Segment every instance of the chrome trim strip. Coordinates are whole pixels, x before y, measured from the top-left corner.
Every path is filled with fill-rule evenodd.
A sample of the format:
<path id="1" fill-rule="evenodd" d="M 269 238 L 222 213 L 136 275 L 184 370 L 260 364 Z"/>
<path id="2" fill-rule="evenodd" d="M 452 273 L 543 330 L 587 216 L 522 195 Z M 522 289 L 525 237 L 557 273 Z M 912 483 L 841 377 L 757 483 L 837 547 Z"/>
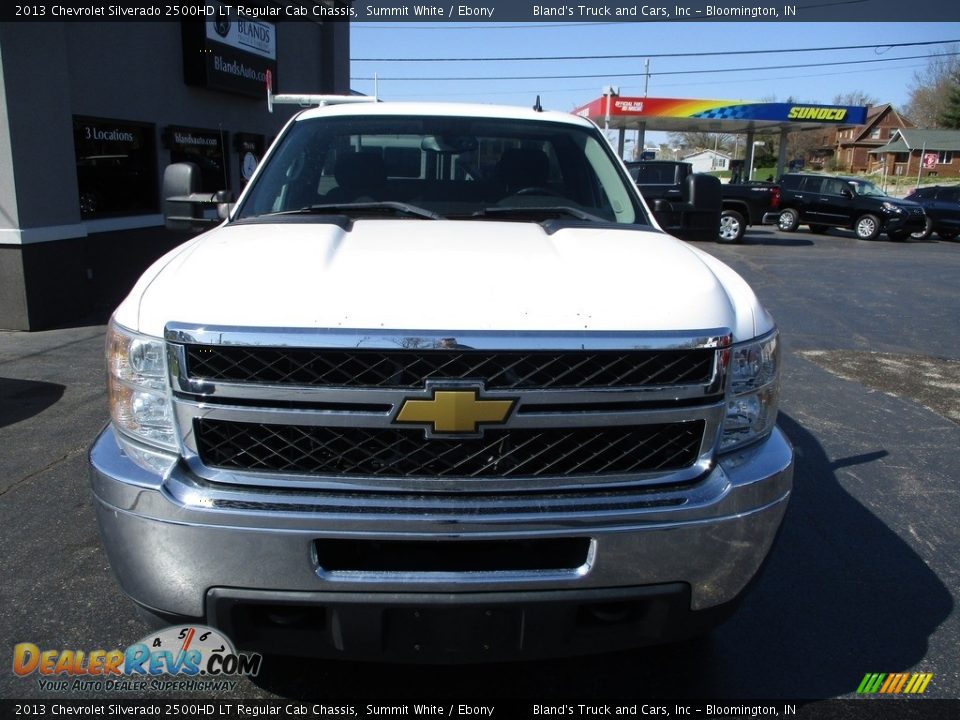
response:
<path id="1" fill-rule="evenodd" d="M 364 405 L 398 404 L 408 397 L 420 397 L 424 388 L 357 388 L 200 381 L 178 375 L 172 378 L 174 392 L 183 395 L 197 396 L 197 400 L 212 399 L 228 404 L 230 399 L 247 400 L 262 400 L 265 404 L 280 402 L 355 404 L 361 413 Z M 525 403 L 539 405 L 562 404 L 671 401 L 695 399 L 719 395 L 722 391 L 718 368 L 714 362 L 714 370 L 709 384 L 688 385 L 575 389 L 483 389 L 484 397 L 522 397 Z M 431 380 L 435 386 L 476 385 L 476 380 Z"/>
<path id="2" fill-rule="evenodd" d="M 503 350 L 650 350 L 719 348 L 732 344 L 732 331 L 726 327 L 674 332 L 642 331 L 518 331 L 446 330 L 442 331 L 320 328 L 274 328 L 226 326 L 200 326 L 171 322 L 165 327 L 165 338 L 169 343 L 190 344 L 346 349 L 355 348 L 402 350 L 407 349 L 450 349 Z"/>
<path id="3" fill-rule="evenodd" d="M 245 423 L 312 426 L 412 429 L 409 425 L 394 425 L 391 413 L 285 408 L 253 407 L 212 404 L 186 399 L 176 399 L 175 412 L 183 438 L 193 418 Z M 722 414 L 724 403 L 714 402 L 708 405 L 692 407 L 635 410 L 611 410 L 589 411 L 589 406 L 577 413 L 531 412 L 516 414 L 506 423 L 498 425 L 496 429 L 543 429 L 547 428 L 640 425 L 683 422 L 710 418 Z M 518 410 L 526 400 L 519 399 Z"/>

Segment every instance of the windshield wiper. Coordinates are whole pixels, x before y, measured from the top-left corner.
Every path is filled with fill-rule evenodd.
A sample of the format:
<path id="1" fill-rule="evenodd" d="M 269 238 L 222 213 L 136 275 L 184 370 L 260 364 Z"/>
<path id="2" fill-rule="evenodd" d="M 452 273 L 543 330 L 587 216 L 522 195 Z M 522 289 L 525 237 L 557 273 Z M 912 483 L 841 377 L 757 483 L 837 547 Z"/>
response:
<path id="1" fill-rule="evenodd" d="M 422 218 L 436 220 L 442 219 L 442 216 L 435 212 L 418 206 L 402 202 L 392 201 L 371 201 L 365 202 L 319 204 L 309 206 L 296 210 L 284 211 L 270 214 L 275 216 L 280 215 L 313 214 L 340 214 L 351 215 L 356 212 L 371 211 L 387 211 L 393 214 L 410 215 Z"/>
<path id="2" fill-rule="evenodd" d="M 552 218 L 562 214 L 581 220 L 604 223 L 610 223 L 609 219 L 592 214 L 571 206 L 495 206 L 482 209 L 463 217 L 471 218 L 505 216 L 534 216 Z"/>

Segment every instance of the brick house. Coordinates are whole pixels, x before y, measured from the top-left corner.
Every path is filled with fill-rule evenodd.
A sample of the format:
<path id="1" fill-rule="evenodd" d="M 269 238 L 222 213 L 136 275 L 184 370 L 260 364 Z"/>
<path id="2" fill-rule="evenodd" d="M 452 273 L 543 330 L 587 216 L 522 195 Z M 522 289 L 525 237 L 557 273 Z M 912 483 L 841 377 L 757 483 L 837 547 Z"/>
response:
<path id="1" fill-rule="evenodd" d="M 808 160 L 813 167 L 831 168 L 850 173 L 875 171 L 878 165 L 877 158 L 870 152 L 887 144 L 896 131 L 915 127 L 913 123 L 899 114 L 890 103 L 869 107 L 865 124 L 861 125 L 833 128 L 823 131 L 814 147 L 808 154 Z"/>
<path id="2" fill-rule="evenodd" d="M 955 178 L 960 177 L 960 130 L 928 129 L 911 128 L 896 131 L 890 139 L 889 143 L 871 151 L 872 166 L 876 171 L 890 175 L 897 175 L 909 177 L 920 177 L 938 177 Z"/>

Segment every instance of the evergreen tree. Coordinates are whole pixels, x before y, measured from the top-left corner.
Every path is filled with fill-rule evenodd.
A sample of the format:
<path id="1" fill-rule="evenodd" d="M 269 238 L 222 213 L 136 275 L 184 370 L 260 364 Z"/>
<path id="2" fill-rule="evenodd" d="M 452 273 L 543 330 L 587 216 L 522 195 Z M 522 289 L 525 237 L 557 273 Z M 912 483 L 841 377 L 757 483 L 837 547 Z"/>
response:
<path id="1" fill-rule="evenodd" d="M 960 72 L 956 72 L 953 76 L 948 98 L 947 98 L 942 111 L 938 119 L 939 125 L 945 128 L 960 129 Z"/>

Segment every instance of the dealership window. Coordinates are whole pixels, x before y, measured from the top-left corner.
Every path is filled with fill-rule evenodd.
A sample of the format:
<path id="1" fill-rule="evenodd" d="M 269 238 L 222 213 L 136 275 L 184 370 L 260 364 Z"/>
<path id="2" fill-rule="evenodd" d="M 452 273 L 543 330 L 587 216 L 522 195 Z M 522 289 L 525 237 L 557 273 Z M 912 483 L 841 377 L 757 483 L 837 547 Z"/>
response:
<path id="1" fill-rule="evenodd" d="M 170 163 L 191 162 L 198 166 L 200 174 L 200 192 L 213 192 L 230 188 L 228 170 L 227 133 L 219 130 L 172 126 L 168 126 L 163 134 L 164 145 L 170 150 Z"/>
<path id="2" fill-rule="evenodd" d="M 233 142 L 239 164 L 241 180 L 242 185 L 246 185 L 259 163 L 264 153 L 264 136 L 260 134 L 244 133 L 236 133 Z M 221 189 L 228 189 L 224 185 Z"/>
<path id="3" fill-rule="evenodd" d="M 157 184 L 155 130 L 152 124 L 102 118 L 73 116 L 74 139 L 81 218 L 92 218 L 151 213 L 159 212 Z"/>
<path id="4" fill-rule="evenodd" d="M 939 151 L 938 154 L 937 164 L 951 164 L 953 160 L 953 151 Z"/>

